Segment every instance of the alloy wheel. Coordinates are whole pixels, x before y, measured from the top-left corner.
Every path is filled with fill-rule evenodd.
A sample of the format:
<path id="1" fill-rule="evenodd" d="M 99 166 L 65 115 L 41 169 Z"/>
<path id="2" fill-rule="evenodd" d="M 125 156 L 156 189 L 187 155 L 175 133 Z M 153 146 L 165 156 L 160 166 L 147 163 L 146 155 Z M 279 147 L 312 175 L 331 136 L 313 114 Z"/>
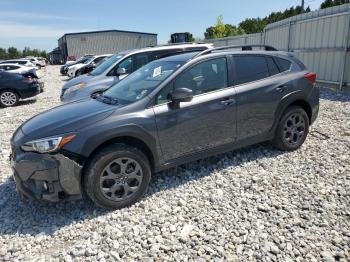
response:
<path id="1" fill-rule="evenodd" d="M 107 164 L 102 173 L 100 177 L 100 189 L 103 195 L 108 199 L 115 201 L 123 201 L 131 197 L 139 188 L 141 184 L 143 178 L 143 174 L 142 169 L 139 163 L 135 160 L 128 157 L 116 159 Z"/>
<path id="2" fill-rule="evenodd" d="M 306 127 L 305 121 L 302 115 L 298 113 L 293 113 L 293 114 L 289 116 L 285 123 L 283 131 L 283 139 L 288 143 L 292 145 L 295 145 L 300 143 L 303 139 L 305 135 L 305 131 Z"/>
<path id="3" fill-rule="evenodd" d="M 15 105 L 17 101 L 17 97 L 15 93 L 8 91 L 6 91 L 1 94 L 0 99 L 1 103 L 6 106 L 11 106 Z"/>

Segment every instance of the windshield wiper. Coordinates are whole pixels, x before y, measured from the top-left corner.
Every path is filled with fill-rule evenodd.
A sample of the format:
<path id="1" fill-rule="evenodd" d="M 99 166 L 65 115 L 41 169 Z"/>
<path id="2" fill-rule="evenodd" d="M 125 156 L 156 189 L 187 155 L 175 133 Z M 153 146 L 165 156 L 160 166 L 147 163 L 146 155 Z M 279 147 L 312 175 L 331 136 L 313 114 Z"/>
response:
<path id="1" fill-rule="evenodd" d="M 92 94 L 91 97 L 92 98 L 104 103 L 114 105 L 118 104 L 118 100 L 112 97 L 103 95 L 102 93 L 94 93 L 96 94 Z"/>

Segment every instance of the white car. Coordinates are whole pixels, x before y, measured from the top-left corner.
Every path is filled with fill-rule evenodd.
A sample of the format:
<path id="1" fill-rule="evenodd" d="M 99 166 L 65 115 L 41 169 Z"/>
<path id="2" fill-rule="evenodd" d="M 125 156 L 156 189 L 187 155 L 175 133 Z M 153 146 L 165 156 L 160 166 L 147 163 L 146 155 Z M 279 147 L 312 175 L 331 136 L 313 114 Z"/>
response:
<path id="1" fill-rule="evenodd" d="M 0 64 L 15 64 L 22 65 L 27 67 L 36 68 L 36 64 L 35 66 L 32 62 L 27 59 L 13 59 L 11 60 L 7 60 L 0 62 Z"/>
<path id="2" fill-rule="evenodd" d="M 75 64 L 70 66 L 68 64 L 68 71 L 67 73 L 68 77 L 72 78 L 77 76 L 77 71 L 81 68 L 89 64 L 94 63 L 96 64 L 106 57 L 109 56 L 111 56 L 111 54 L 106 54 L 102 55 L 97 55 L 92 57 L 86 61 L 87 62 Z"/>
<path id="3" fill-rule="evenodd" d="M 6 71 L 10 73 L 17 73 L 22 74 L 30 72 L 36 75 L 36 69 L 32 67 L 24 66 L 19 64 L 5 63 L 1 63 L 0 66 L 0 70 L 2 70 Z"/>
<path id="4" fill-rule="evenodd" d="M 25 59 L 30 61 L 32 63 L 39 69 L 42 69 L 40 68 L 46 65 L 45 61 L 35 57 L 29 56 L 28 55 Z"/>

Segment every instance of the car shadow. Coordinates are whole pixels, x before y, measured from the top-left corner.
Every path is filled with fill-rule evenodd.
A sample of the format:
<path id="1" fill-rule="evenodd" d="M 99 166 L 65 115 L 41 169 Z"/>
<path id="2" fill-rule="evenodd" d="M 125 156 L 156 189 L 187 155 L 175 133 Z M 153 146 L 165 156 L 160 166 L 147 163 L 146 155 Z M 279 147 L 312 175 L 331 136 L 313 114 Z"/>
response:
<path id="1" fill-rule="evenodd" d="M 57 203 L 53 203 L 31 200 L 22 200 L 16 192 L 14 180 L 10 177 L 4 182 L 0 184 L 0 234 L 10 235 L 19 234 L 28 234 L 34 236 L 41 234 L 49 235 L 66 226 L 83 220 L 95 218 L 112 211 L 98 208 L 89 200 L 85 198 L 78 201 L 65 201 Z M 197 180 L 210 175 L 215 171 L 219 171 L 229 167 L 233 167 L 262 158 L 270 158 L 275 157 L 284 153 L 273 148 L 270 144 L 266 143 L 211 157 L 184 165 L 162 172 L 157 173 L 153 175 L 149 188 L 143 199 L 143 202 L 157 192 L 164 191 L 181 186 L 191 181 Z"/>
<path id="2" fill-rule="evenodd" d="M 21 106 L 25 105 L 34 104 L 36 101 L 36 99 L 28 99 L 24 100 L 20 100 L 18 104 L 17 105 L 17 106 Z"/>
<path id="3" fill-rule="evenodd" d="M 328 88 L 320 87 L 320 98 L 326 100 L 337 102 L 350 102 L 350 92 L 344 91 L 336 91 Z"/>

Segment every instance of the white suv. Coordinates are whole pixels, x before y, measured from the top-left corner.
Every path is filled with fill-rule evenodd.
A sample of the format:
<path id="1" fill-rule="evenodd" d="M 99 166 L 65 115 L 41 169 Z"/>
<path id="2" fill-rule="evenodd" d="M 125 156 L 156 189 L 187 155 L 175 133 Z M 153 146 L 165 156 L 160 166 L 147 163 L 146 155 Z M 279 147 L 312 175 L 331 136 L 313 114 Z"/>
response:
<path id="1" fill-rule="evenodd" d="M 68 77 L 72 78 L 77 76 L 77 73 L 79 69 L 89 64 L 94 63 L 96 64 L 106 57 L 109 56 L 113 56 L 110 54 L 106 54 L 102 55 L 97 55 L 92 57 L 86 61 L 87 62 L 75 64 L 71 66 L 68 66 L 68 71 L 67 73 Z"/>

